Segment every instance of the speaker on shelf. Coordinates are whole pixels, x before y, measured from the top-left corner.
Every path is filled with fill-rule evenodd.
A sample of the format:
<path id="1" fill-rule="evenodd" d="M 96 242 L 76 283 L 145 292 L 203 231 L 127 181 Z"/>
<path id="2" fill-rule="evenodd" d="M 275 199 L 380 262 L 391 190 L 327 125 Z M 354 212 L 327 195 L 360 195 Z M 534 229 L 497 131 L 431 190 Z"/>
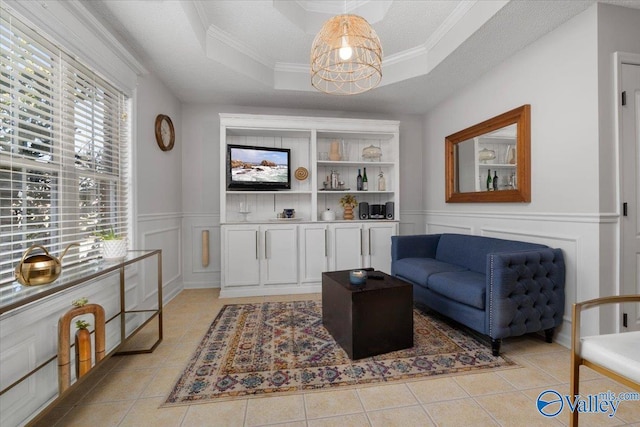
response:
<path id="1" fill-rule="evenodd" d="M 360 202 L 359 205 L 359 219 L 363 220 L 369 218 L 369 204 L 366 202 Z"/>
<path id="2" fill-rule="evenodd" d="M 394 202 L 386 202 L 385 208 L 386 218 L 391 220 L 394 219 Z"/>

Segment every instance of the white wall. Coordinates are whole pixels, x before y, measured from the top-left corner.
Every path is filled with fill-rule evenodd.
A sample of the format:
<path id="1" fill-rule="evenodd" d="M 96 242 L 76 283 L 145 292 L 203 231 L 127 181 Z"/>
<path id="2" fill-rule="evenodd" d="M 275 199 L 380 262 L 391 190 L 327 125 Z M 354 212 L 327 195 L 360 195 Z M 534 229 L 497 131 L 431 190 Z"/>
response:
<path id="1" fill-rule="evenodd" d="M 400 189 L 402 197 L 401 216 L 402 220 L 401 232 L 419 232 L 424 228 L 421 201 L 416 195 L 422 194 L 422 181 L 421 177 L 422 163 L 422 117 L 408 115 L 392 117 L 388 116 L 327 111 L 287 109 L 256 108 L 227 105 L 211 105 L 189 104 L 182 107 L 182 160 L 183 164 L 182 187 L 184 220 L 183 225 L 184 268 L 183 279 L 185 288 L 220 287 L 220 225 L 219 209 L 220 189 L 219 156 L 220 133 L 219 128 L 219 113 L 234 113 L 358 118 L 400 120 L 400 144 L 401 176 Z M 211 261 L 208 267 L 203 267 L 201 261 L 201 233 L 205 230 L 209 230 Z"/>
<path id="2" fill-rule="evenodd" d="M 182 107 L 179 101 L 153 73 L 139 77 L 135 97 L 134 153 L 133 174 L 134 178 L 135 248 L 162 249 L 163 263 L 163 295 L 166 302 L 182 289 L 182 150 L 184 143 L 182 136 Z M 172 151 L 162 151 L 157 144 L 155 138 L 155 119 L 158 114 L 165 114 L 171 118 L 176 134 L 176 141 Z M 141 296 L 143 300 L 154 298 L 156 290 L 151 281 L 146 285 Z"/>
<path id="3" fill-rule="evenodd" d="M 617 151 L 614 135 L 613 52 L 619 50 L 637 53 L 640 48 L 640 11 L 596 4 L 512 57 L 429 113 L 425 121 L 425 182 L 440 182 L 444 176 L 444 140 L 445 136 L 525 103 L 531 104 L 531 164 L 532 202 L 527 204 L 445 204 L 443 185 L 430 185 L 424 189 L 427 232 L 459 232 L 543 243 L 564 250 L 567 267 L 565 321 L 556 339 L 569 346 L 570 309 L 572 302 L 617 293 L 618 232 Z M 583 332 L 588 333 L 616 330 L 619 322 L 615 313 L 594 310 L 583 317 Z"/>
<path id="4" fill-rule="evenodd" d="M 617 184 L 620 174 L 618 159 L 619 149 L 615 131 L 618 125 L 615 118 L 614 102 L 620 104 L 620 94 L 615 93 L 614 56 L 615 52 L 640 54 L 640 10 L 625 8 L 604 4 L 598 4 L 598 50 L 599 56 L 598 69 L 600 85 L 598 89 L 599 105 L 599 156 L 600 162 L 599 169 L 600 183 L 600 206 L 601 212 L 611 212 L 612 217 L 619 218 L 621 202 L 619 186 Z M 601 266 L 600 283 L 600 296 L 623 294 L 619 278 L 620 258 L 620 222 L 612 221 L 601 229 L 600 262 Z M 619 306 L 610 306 L 602 310 L 600 325 L 603 331 L 613 331 L 619 326 L 621 316 Z"/>
<path id="5" fill-rule="evenodd" d="M 425 182 L 439 184 L 426 186 L 424 196 L 428 232 L 457 232 L 541 243 L 564 249 L 567 267 L 565 322 L 558 335 L 559 341 L 568 344 L 570 329 L 570 304 L 577 299 L 581 300 L 598 296 L 600 222 L 598 161 L 599 151 L 598 124 L 598 96 L 597 9 L 592 7 L 515 55 L 429 113 L 425 121 Z M 445 203 L 444 186 L 444 138 L 448 135 L 523 104 L 531 104 L 531 203 L 473 203 Z M 596 319 L 585 319 L 585 329 L 596 330 Z"/>

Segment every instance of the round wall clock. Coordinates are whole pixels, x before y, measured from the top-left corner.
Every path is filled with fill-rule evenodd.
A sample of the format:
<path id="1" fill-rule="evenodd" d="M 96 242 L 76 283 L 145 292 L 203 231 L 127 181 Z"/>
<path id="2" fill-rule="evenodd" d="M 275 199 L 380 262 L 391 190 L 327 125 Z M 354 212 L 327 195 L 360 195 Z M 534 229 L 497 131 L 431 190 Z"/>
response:
<path id="1" fill-rule="evenodd" d="M 156 117 L 155 126 L 155 134 L 156 140 L 158 145 L 162 151 L 169 151 L 173 148 L 175 141 L 175 132 L 173 124 L 169 116 L 160 114 Z"/>

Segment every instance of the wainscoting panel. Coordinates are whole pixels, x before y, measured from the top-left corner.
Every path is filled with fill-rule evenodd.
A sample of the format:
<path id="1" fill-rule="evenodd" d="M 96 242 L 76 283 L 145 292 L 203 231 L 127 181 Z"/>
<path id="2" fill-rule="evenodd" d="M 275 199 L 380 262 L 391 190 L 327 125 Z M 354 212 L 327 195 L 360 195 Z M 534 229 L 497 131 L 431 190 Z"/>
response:
<path id="1" fill-rule="evenodd" d="M 474 227 L 456 225 L 444 223 L 428 223 L 426 227 L 427 234 L 436 234 L 449 233 L 470 235 L 474 235 L 473 228 Z"/>
<path id="2" fill-rule="evenodd" d="M 424 234 L 425 227 L 424 222 L 424 212 L 420 211 L 400 211 L 400 216 L 401 220 L 399 224 L 399 229 L 398 233 L 401 235 L 407 235 Z"/>
<path id="3" fill-rule="evenodd" d="M 145 249 L 162 249 L 163 300 L 165 304 L 183 289 L 182 268 L 183 264 L 182 237 L 182 220 L 180 214 L 155 214 L 151 215 L 138 215 L 138 232 L 139 247 Z M 149 303 L 156 298 L 157 289 L 156 262 L 155 258 L 143 263 L 143 271 L 140 276 L 143 292 L 140 296 L 140 301 L 144 304 Z"/>

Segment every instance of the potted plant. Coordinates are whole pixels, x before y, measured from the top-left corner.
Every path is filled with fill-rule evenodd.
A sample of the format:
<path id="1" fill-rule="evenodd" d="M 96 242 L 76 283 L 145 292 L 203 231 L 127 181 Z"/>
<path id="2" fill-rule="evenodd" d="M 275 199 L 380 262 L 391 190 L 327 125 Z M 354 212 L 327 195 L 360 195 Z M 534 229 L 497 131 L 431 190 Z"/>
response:
<path id="1" fill-rule="evenodd" d="M 344 211 L 343 218 L 346 220 L 352 220 L 354 217 L 353 210 L 358 204 L 355 196 L 349 194 L 345 194 L 339 201 L 340 205 L 343 207 Z"/>
<path id="2" fill-rule="evenodd" d="M 99 233 L 98 236 L 102 241 L 102 257 L 106 260 L 118 260 L 122 259 L 126 256 L 127 248 L 127 243 L 125 239 L 117 235 L 111 227 L 109 230 L 105 230 Z"/>

